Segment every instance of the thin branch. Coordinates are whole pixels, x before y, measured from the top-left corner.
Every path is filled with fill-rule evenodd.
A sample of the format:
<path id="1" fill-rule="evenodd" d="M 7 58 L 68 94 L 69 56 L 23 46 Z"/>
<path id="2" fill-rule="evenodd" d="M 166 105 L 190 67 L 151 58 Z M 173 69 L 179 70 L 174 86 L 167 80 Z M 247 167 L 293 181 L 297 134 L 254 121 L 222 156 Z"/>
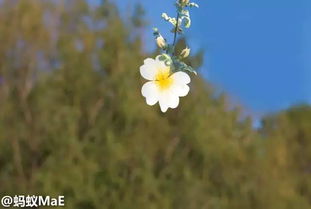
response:
<path id="1" fill-rule="evenodd" d="M 174 33 L 174 36 L 173 47 L 175 47 L 177 37 L 177 33 L 179 26 L 179 20 L 180 16 L 179 12 L 177 12 L 176 25 Z"/>

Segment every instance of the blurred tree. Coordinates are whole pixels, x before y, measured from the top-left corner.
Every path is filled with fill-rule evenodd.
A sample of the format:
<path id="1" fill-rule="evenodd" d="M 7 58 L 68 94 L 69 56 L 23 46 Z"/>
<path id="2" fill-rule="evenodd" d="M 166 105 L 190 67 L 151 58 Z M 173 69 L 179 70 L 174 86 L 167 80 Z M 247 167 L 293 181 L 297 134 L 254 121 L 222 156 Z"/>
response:
<path id="1" fill-rule="evenodd" d="M 132 16 L 124 20 L 120 16 L 117 8 L 112 2 L 105 0 L 96 8 L 90 7 L 86 0 L 58 0 L 2 1 L 0 11 L 0 150 L 0 196 L 18 194 L 65 195 L 67 209 L 117 208 L 124 209 L 154 208 L 169 209 L 223 208 L 238 209 L 259 209 L 310 208 L 310 111 L 308 107 L 295 109 L 264 120 L 264 125 L 259 135 L 253 128 L 250 118 L 242 119 L 239 108 L 232 110 L 225 95 L 217 96 L 210 85 L 199 77 L 192 77 L 190 96 L 182 98 L 180 107 L 164 115 L 155 107 L 147 106 L 139 92 L 143 83 L 138 70 L 145 57 L 152 56 L 143 52 L 141 34 L 145 22 L 142 8 L 138 6 Z M 186 60 L 197 69 L 202 63 L 202 51 Z M 178 44 L 180 51 L 186 44 L 186 39 L 181 39 Z"/>
<path id="2" fill-rule="evenodd" d="M 278 161 L 284 167 L 283 176 L 288 175 L 290 176 L 290 181 L 293 183 L 287 191 L 297 195 L 298 200 L 297 203 L 308 205 L 310 208 L 311 200 L 311 107 L 302 105 L 293 107 L 276 115 L 270 115 L 263 120 L 262 134 L 270 138 L 267 142 L 269 149 L 272 154 L 274 159 Z"/>

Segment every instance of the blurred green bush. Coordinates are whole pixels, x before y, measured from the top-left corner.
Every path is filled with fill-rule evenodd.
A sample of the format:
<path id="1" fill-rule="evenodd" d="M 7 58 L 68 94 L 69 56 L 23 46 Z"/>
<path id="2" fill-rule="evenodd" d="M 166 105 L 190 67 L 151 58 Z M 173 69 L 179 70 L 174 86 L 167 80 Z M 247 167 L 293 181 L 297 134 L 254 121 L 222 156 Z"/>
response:
<path id="1" fill-rule="evenodd" d="M 201 78 L 193 77 L 190 95 L 182 99 L 180 107 L 165 114 L 160 112 L 158 107 L 148 107 L 139 92 L 143 81 L 140 77 L 138 69 L 145 57 L 153 55 L 143 53 L 141 33 L 145 22 L 142 9 L 137 6 L 137 12 L 126 20 L 122 19 L 113 3 L 104 0 L 98 8 L 92 8 L 83 0 L 52 1 L 27 0 L 7 1 L 0 2 L 0 165 L 0 196 L 18 194 L 65 195 L 67 209 L 158 209 L 311 209 L 311 108 L 306 106 L 295 107 L 283 112 L 263 118 L 263 127 L 258 131 L 254 130 L 250 119 L 241 119 L 240 109 L 230 110 L 228 99 L 223 95 L 217 96 L 211 87 Z M 188 59 L 194 67 L 199 67 L 202 59 L 202 52 Z M 179 43 L 180 50 L 186 43 L 182 39 Z"/>

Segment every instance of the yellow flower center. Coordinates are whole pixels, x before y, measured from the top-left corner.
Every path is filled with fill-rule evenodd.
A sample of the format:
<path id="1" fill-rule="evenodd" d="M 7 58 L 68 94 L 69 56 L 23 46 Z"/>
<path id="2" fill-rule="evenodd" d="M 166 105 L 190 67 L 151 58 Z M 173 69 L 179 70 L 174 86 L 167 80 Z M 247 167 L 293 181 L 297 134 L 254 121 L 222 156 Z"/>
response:
<path id="1" fill-rule="evenodd" d="M 172 84 L 173 83 L 173 79 L 170 76 L 170 72 L 169 68 L 165 69 L 160 69 L 157 74 L 155 80 L 157 85 L 160 90 L 165 90 L 169 88 Z"/>

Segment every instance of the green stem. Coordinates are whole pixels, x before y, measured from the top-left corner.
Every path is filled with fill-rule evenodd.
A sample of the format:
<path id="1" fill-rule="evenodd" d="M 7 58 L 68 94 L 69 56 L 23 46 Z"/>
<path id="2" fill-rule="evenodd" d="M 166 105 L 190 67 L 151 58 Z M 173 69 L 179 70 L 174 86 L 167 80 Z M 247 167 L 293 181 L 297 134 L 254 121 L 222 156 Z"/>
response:
<path id="1" fill-rule="evenodd" d="M 174 33 L 174 39 L 173 44 L 174 50 L 173 54 L 175 51 L 175 46 L 177 37 L 177 33 L 179 25 L 179 20 L 180 16 L 179 12 L 177 12 L 176 25 Z"/>

